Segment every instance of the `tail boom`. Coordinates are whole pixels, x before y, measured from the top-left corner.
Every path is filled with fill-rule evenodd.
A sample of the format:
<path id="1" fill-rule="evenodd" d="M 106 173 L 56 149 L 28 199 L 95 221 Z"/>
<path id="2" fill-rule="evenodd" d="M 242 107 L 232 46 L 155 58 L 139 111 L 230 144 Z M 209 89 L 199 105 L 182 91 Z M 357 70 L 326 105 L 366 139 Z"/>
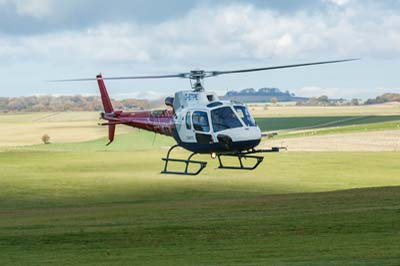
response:
<path id="1" fill-rule="evenodd" d="M 173 116 L 174 114 L 172 110 L 146 111 L 132 112 L 114 111 L 113 107 L 104 82 L 102 74 L 97 75 L 97 80 L 101 96 L 103 106 L 105 112 L 101 114 L 101 118 L 108 121 L 99 125 L 108 126 L 108 135 L 109 141 L 107 145 L 110 145 L 114 141 L 116 126 L 118 124 L 122 124 L 133 127 L 169 136 L 173 136 L 175 127 L 173 120 Z"/>

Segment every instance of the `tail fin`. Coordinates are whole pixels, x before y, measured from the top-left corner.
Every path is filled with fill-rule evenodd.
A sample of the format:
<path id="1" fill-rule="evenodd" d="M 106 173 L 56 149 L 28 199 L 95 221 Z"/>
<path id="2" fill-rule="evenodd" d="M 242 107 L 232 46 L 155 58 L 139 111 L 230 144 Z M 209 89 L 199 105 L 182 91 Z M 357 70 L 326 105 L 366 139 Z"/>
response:
<path id="1" fill-rule="evenodd" d="M 112 113 L 114 110 L 109 96 L 103 79 L 101 74 L 100 74 L 98 75 L 97 76 L 97 80 L 100 92 L 103 105 L 105 113 Z M 109 142 L 107 146 L 111 144 L 114 140 L 116 124 L 109 124 L 108 127 L 108 132 Z"/>
<path id="2" fill-rule="evenodd" d="M 97 80 L 99 88 L 104 109 L 106 113 L 111 113 L 114 111 L 112 106 L 111 101 L 109 96 L 103 79 L 101 74 L 100 74 L 98 75 L 97 76 Z"/>

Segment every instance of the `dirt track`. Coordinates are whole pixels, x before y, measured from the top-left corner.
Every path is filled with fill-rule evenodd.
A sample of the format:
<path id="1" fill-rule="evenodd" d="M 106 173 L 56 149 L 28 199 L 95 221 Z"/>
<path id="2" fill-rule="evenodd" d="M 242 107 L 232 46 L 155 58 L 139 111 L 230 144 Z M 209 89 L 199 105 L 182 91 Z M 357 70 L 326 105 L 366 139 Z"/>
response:
<path id="1" fill-rule="evenodd" d="M 387 131 L 382 131 L 359 133 L 355 133 L 337 134 L 316 136 L 291 138 L 276 140 L 269 140 L 265 141 L 263 147 L 280 146 L 288 147 L 288 151 L 400 151 L 400 130 L 385 130 Z"/>

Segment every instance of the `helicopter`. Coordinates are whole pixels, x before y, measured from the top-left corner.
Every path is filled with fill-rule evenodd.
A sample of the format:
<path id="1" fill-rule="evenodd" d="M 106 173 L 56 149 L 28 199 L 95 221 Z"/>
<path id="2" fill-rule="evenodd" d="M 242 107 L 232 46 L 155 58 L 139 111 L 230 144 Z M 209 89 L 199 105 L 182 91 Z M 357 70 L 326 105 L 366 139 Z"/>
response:
<path id="1" fill-rule="evenodd" d="M 97 81 L 104 110 L 101 114 L 101 119 L 106 120 L 101 126 L 108 126 L 108 146 L 114 141 L 116 125 L 124 125 L 149 131 L 175 138 L 176 144 L 169 148 L 166 157 L 162 158 L 164 162 L 163 174 L 192 175 L 198 175 L 207 166 L 207 162 L 192 159 L 197 154 L 210 154 L 213 159 L 218 158 L 219 169 L 246 170 L 255 170 L 263 161 L 264 157 L 256 154 L 278 152 L 286 147 L 273 147 L 269 149 L 256 149 L 262 140 L 263 134 L 246 106 L 239 102 L 220 100 L 216 93 L 206 91 L 204 87 L 204 79 L 221 75 L 243 73 L 317 65 L 338 63 L 359 60 L 357 59 L 338 60 L 258 68 L 224 71 L 216 71 L 194 70 L 182 73 L 163 75 L 112 77 L 103 77 L 101 73 L 94 78 L 73 79 L 57 81 Z M 180 78 L 189 79 L 191 86 L 191 90 L 177 91 L 174 96 L 165 98 L 165 104 L 168 108 L 160 110 L 129 112 L 118 110 L 114 110 L 104 80 L 143 79 L 167 79 L 169 78 Z M 172 151 L 179 147 L 191 152 L 187 159 L 171 158 Z M 222 158 L 233 157 L 238 159 L 238 165 L 226 164 Z M 170 170 L 169 166 L 171 162 L 183 165 L 183 170 Z M 253 162 L 249 167 L 248 161 Z"/>

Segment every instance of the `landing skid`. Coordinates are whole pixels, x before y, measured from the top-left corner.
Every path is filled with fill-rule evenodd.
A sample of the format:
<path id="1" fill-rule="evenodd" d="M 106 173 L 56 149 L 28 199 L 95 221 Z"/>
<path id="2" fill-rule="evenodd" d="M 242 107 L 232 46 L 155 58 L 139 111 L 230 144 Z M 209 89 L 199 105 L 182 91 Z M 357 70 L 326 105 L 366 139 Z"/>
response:
<path id="1" fill-rule="evenodd" d="M 253 170 L 257 168 L 263 161 L 265 157 L 252 155 L 250 154 L 262 153 L 279 152 L 281 148 L 273 147 L 275 148 L 260 150 L 254 150 L 254 149 L 249 151 L 232 153 L 218 154 L 219 167 L 217 168 L 221 169 L 242 170 Z M 235 166 L 229 165 L 225 165 L 222 160 L 223 157 L 234 157 L 238 159 L 239 163 L 239 165 Z M 254 161 L 254 164 L 251 166 L 247 166 L 243 163 L 243 159 L 247 160 L 249 159 Z"/>
<path id="2" fill-rule="evenodd" d="M 286 149 L 287 148 L 274 147 L 270 149 L 257 150 L 253 149 L 248 151 L 225 153 L 217 154 L 218 159 L 219 163 L 219 169 L 244 170 L 253 170 L 257 168 L 263 161 L 264 157 L 260 156 L 252 155 L 259 153 L 265 153 L 278 152 L 282 149 Z M 207 162 L 202 161 L 192 160 L 192 157 L 198 153 L 193 152 L 187 159 L 180 159 L 170 158 L 171 152 L 176 148 L 181 146 L 175 145 L 170 148 L 167 154 L 166 158 L 161 158 L 165 163 L 163 171 L 160 173 L 165 174 L 186 175 L 190 175 L 194 176 L 200 174 L 205 167 L 207 166 Z M 231 157 L 238 158 L 240 164 L 236 166 L 232 165 L 225 165 L 222 159 L 220 159 L 224 157 Z M 172 171 L 168 169 L 169 163 L 172 162 L 184 164 L 184 171 Z M 248 159 L 253 160 L 254 164 L 250 166 L 246 166 L 243 162 L 243 159 L 247 160 Z M 190 171 L 189 166 L 191 165 L 197 165 L 198 167 L 196 171 Z"/>
<path id="3" fill-rule="evenodd" d="M 160 173 L 165 174 L 186 175 L 197 175 L 206 167 L 207 163 L 202 161 L 191 160 L 193 156 L 197 154 L 198 153 L 192 153 L 186 160 L 182 159 L 178 159 L 170 158 L 170 155 L 173 149 L 174 149 L 180 146 L 179 145 L 175 145 L 170 148 L 167 154 L 166 158 L 162 158 L 162 160 L 166 162 L 165 163 L 164 170 Z M 185 171 L 172 171 L 168 170 L 168 163 L 170 162 L 183 163 L 185 167 Z M 194 165 L 198 165 L 199 168 L 195 171 L 189 171 L 189 166 L 190 164 Z"/>

